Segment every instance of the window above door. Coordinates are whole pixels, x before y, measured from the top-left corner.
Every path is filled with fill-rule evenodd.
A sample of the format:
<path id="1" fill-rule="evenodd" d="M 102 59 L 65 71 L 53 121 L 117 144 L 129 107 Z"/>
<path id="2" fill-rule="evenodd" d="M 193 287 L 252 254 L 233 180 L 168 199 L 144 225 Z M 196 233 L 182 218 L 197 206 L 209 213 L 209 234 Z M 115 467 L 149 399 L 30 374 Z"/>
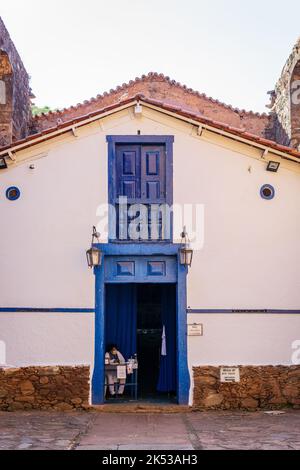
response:
<path id="1" fill-rule="evenodd" d="M 139 242 L 157 242 L 170 241 L 172 237 L 173 174 L 173 136 L 107 136 L 109 151 L 109 182 L 110 226 L 109 235 L 110 241 Z"/>

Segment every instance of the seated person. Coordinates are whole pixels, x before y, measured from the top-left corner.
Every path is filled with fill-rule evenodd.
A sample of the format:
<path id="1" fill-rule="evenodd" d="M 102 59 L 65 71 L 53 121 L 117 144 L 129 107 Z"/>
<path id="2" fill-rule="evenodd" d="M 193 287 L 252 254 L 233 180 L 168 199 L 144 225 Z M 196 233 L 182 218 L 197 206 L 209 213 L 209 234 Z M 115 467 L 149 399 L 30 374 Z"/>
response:
<path id="1" fill-rule="evenodd" d="M 115 370 L 110 370 L 106 371 L 106 382 L 109 386 L 109 390 L 111 397 L 116 395 L 122 396 L 124 392 L 126 380 L 117 378 L 117 369 Z M 105 356 L 105 364 L 125 364 L 125 360 L 122 354 L 118 350 L 117 345 L 113 344 L 107 347 L 107 352 Z M 116 393 L 115 386 L 116 382 L 119 384 Z"/>

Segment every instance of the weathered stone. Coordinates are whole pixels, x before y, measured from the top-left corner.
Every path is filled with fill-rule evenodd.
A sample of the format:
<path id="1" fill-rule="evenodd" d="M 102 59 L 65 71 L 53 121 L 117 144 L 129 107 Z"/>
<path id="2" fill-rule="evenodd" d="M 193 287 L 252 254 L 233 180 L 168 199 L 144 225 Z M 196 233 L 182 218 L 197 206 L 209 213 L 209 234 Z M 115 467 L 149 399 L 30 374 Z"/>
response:
<path id="1" fill-rule="evenodd" d="M 295 398 L 299 398 L 300 396 L 300 383 L 297 385 L 288 385 L 284 387 L 283 391 L 283 395 L 286 397 Z"/>
<path id="2" fill-rule="evenodd" d="M 39 394 L 41 397 L 45 397 L 49 395 L 50 393 L 50 391 L 49 390 L 44 388 L 44 389 L 39 390 Z"/>
<path id="3" fill-rule="evenodd" d="M 33 409 L 42 410 L 55 409 L 57 406 L 60 411 L 70 411 L 73 409 L 84 409 L 88 406 L 90 386 L 89 385 L 90 378 L 89 373 L 89 367 L 84 366 L 76 367 L 60 367 L 27 367 L 18 369 L 0 370 L 0 410 L 8 411 Z"/>
<path id="4" fill-rule="evenodd" d="M 54 406 L 54 409 L 57 411 L 69 411 L 73 410 L 73 406 L 67 403 L 63 402 L 61 403 L 60 403 Z"/>
<path id="5" fill-rule="evenodd" d="M 20 402 L 15 402 L 10 405 L 9 406 L 7 409 L 9 411 L 19 411 L 24 410 L 24 404 Z"/>
<path id="6" fill-rule="evenodd" d="M 6 376 L 11 376 L 17 374 L 15 373 L 20 373 L 20 369 L 16 368 L 12 368 L 10 369 L 4 369 L 3 373 L 5 377 Z"/>
<path id="7" fill-rule="evenodd" d="M 40 370 L 40 376 L 53 376 L 57 375 L 61 372 L 59 367 L 45 367 Z"/>
<path id="8" fill-rule="evenodd" d="M 222 394 L 212 394 L 205 398 L 204 403 L 205 407 L 209 407 L 207 408 L 213 407 L 217 407 L 223 403 L 224 397 Z"/>
<path id="9" fill-rule="evenodd" d="M 14 401 L 18 402 L 22 402 L 26 403 L 30 402 L 31 403 L 35 401 L 35 397 L 33 396 L 16 396 L 14 399 Z"/>
<path id="10" fill-rule="evenodd" d="M 288 374 L 288 379 L 289 381 L 293 379 L 297 380 L 295 381 L 299 383 L 300 383 L 300 368 L 299 370 L 295 369 L 297 370 L 291 370 Z"/>
<path id="11" fill-rule="evenodd" d="M 208 386 L 211 385 L 215 385 L 217 381 L 218 380 L 214 377 L 210 376 L 202 376 L 197 379 L 200 383 Z"/>
<path id="12" fill-rule="evenodd" d="M 73 399 L 71 401 L 72 404 L 77 405 L 81 405 L 83 401 L 81 400 L 83 399 L 77 398 Z"/>
<path id="13" fill-rule="evenodd" d="M 49 383 L 49 380 L 47 376 L 43 377 L 42 376 L 39 380 L 40 383 L 44 385 Z"/>
<path id="14" fill-rule="evenodd" d="M 4 389 L 0 389 L 0 399 L 4 398 L 8 396 L 8 391 Z"/>
<path id="15" fill-rule="evenodd" d="M 21 382 L 20 387 L 22 395 L 30 395 L 34 394 L 35 390 L 34 386 L 33 385 L 29 380 L 25 380 L 24 382 Z"/>
<path id="16" fill-rule="evenodd" d="M 0 43 L 1 47 L 0 54 L 0 79 L 5 88 L 4 101 L 2 97 L 0 108 L 0 146 L 11 144 L 14 141 L 26 137 L 29 133 L 32 125 L 31 104 L 31 91 L 29 83 L 29 77 L 18 53 L 1 18 L 0 19 Z"/>
<path id="17" fill-rule="evenodd" d="M 252 398 L 247 398 L 243 400 L 242 399 L 241 406 L 242 404 L 242 408 L 249 409 L 256 409 L 260 406 L 259 405 L 258 401 L 257 401 Z"/>
<path id="18" fill-rule="evenodd" d="M 39 377 L 35 375 L 33 375 L 29 377 L 29 380 L 32 382 L 38 382 L 39 381 Z"/>
<path id="19" fill-rule="evenodd" d="M 300 402 L 300 379 L 299 381 L 300 366 L 261 366 L 257 367 L 251 366 L 240 366 L 240 383 L 220 383 L 220 367 L 194 367 L 194 407 L 197 409 L 239 409 L 252 410 L 260 408 L 276 408 L 290 405 L 294 407 L 298 406 Z M 217 398 L 221 396 L 224 399 Z"/>
<path id="20" fill-rule="evenodd" d="M 299 131 L 300 125 L 300 114 L 298 98 L 299 94 L 300 64 L 300 40 L 299 38 L 283 69 L 281 76 L 276 85 L 275 90 L 271 94 L 271 116 L 273 124 L 273 138 L 279 143 L 286 145 L 290 145 L 295 148 L 298 148 L 300 143 L 300 135 Z"/>

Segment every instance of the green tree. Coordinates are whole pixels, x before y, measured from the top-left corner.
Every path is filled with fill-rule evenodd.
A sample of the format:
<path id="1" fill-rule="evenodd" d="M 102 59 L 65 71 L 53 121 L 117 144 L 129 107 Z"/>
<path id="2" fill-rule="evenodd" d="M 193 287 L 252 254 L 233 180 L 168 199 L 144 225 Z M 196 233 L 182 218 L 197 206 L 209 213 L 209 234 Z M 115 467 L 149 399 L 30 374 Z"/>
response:
<path id="1" fill-rule="evenodd" d="M 35 116 L 41 115 L 41 114 L 50 112 L 51 111 L 52 111 L 50 107 L 48 106 L 41 107 L 34 105 L 33 105 L 31 109 L 32 109 L 32 115 Z"/>

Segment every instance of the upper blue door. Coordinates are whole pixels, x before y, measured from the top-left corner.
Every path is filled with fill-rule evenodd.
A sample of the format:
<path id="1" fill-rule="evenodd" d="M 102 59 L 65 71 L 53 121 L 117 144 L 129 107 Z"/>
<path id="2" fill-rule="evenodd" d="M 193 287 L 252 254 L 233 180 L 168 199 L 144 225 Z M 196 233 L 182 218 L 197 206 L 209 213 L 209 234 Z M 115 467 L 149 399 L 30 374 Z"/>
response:
<path id="1" fill-rule="evenodd" d="M 119 145 L 116 150 L 117 158 L 117 169 L 116 173 L 117 177 L 116 188 L 116 204 L 120 196 L 126 196 L 129 203 L 143 203 L 147 204 L 156 203 L 166 203 L 166 161 L 165 146 Z"/>
<path id="2" fill-rule="evenodd" d="M 146 202 L 155 203 L 166 203 L 166 165 L 165 150 L 163 146 L 158 146 L 154 147 L 148 146 L 141 146 L 141 199 Z"/>
<path id="3" fill-rule="evenodd" d="M 116 209 L 117 221 L 116 234 L 118 240 L 132 240 L 130 234 L 134 233 L 136 237 L 134 241 L 145 241 L 162 240 L 163 236 L 163 208 L 166 201 L 166 153 L 164 145 L 133 145 L 117 145 L 116 150 L 115 175 L 116 175 L 114 204 Z M 126 214 L 120 213 L 120 197 L 127 197 L 128 211 Z M 135 205 L 139 205 L 137 209 Z"/>
<path id="4" fill-rule="evenodd" d="M 126 196 L 130 202 L 132 202 L 140 199 L 140 147 L 138 146 L 117 146 L 117 159 L 116 163 L 117 165 L 116 171 L 117 177 L 115 198 L 116 196 L 116 204 L 118 201 L 120 196 Z"/>

